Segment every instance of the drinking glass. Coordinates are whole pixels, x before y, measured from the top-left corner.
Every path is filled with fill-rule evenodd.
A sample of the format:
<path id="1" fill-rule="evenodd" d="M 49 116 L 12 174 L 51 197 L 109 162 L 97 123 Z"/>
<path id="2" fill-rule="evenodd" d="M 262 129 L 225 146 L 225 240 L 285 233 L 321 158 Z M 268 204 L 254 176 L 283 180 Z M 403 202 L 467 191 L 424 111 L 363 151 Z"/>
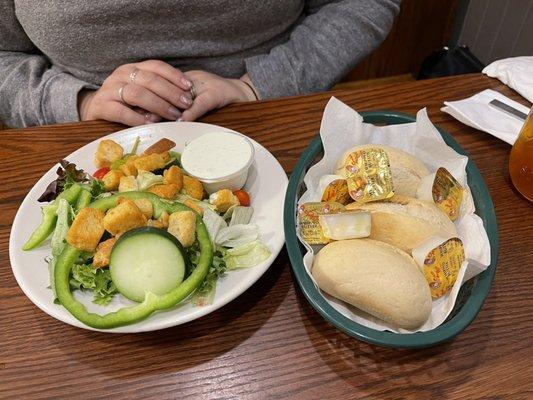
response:
<path id="1" fill-rule="evenodd" d="M 516 189 L 526 198 L 533 203 L 533 106 L 522 128 L 518 138 L 514 144 L 511 151 L 509 161 L 509 171 L 511 179 Z"/>

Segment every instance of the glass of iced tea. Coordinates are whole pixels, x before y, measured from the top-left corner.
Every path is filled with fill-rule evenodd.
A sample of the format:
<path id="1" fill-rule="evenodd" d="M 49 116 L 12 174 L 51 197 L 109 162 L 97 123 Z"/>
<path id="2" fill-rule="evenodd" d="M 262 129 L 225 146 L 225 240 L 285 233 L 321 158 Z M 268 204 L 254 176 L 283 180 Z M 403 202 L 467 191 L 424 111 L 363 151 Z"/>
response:
<path id="1" fill-rule="evenodd" d="M 514 144 L 510 154 L 509 165 L 509 171 L 511 179 L 514 185 L 519 192 L 530 201 L 533 202 L 533 106 L 528 117 L 520 132 L 519 136 Z"/>

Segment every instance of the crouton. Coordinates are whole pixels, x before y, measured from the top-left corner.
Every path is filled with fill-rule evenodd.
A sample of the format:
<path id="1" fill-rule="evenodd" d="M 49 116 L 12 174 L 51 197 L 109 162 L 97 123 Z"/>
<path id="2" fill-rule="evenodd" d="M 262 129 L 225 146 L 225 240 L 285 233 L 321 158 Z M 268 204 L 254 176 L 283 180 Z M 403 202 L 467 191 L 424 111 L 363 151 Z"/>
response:
<path id="1" fill-rule="evenodd" d="M 169 152 L 168 151 L 166 152 L 159 153 L 163 160 L 165 164 L 165 165 L 170 161 L 171 157 Z"/>
<path id="2" fill-rule="evenodd" d="M 178 186 L 175 184 L 156 184 L 147 189 L 147 191 L 153 193 L 162 198 L 167 199 L 173 199 L 177 193 L 178 191 Z"/>
<path id="3" fill-rule="evenodd" d="M 160 154 L 150 154 L 141 156 L 133 161 L 134 166 L 139 170 L 149 171 L 149 172 L 163 168 L 166 164 L 163 158 Z"/>
<path id="4" fill-rule="evenodd" d="M 136 176 L 131 175 L 129 176 L 122 176 L 120 179 L 118 188 L 119 192 L 135 191 L 139 190 L 137 181 L 135 177 Z"/>
<path id="5" fill-rule="evenodd" d="M 169 217 L 169 221 L 168 232 L 177 238 L 184 247 L 188 247 L 192 245 L 195 241 L 196 219 L 196 214 L 191 211 L 181 211 L 172 213 Z"/>
<path id="6" fill-rule="evenodd" d="M 111 252 L 113 247 L 116 242 L 117 238 L 111 238 L 98 244 L 93 260 L 93 267 L 98 268 L 102 268 L 109 265 Z"/>
<path id="7" fill-rule="evenodd" d="M 112 140 L 101 140 L 96 151 L 94 160 L 97 167 L 101 167 L 110 166 L 111 163 L 123 157 L 124 151 L 122 147 L 117 143 Z"/>
<path id="8" fill-rule="evenodd" d="M 106 230 L 113 235 L 117 235 L 137 227 L 144 226 L 146 223 L 146 218 L 137 206 L 132 200 L 123 200 L 116 207 L 109 209 L 103 219 L 103 224 Z"/>
<path id="9" fill-rule="evenodd" d="M 127 163 L 123 164 L 119 167 L 121 171 L 126 176 L 134 176 L 134 178 L 137 174 L 137 170 L 134 165 L 132 161 L 132 163 Z"/>
<path id="10" fill-rule="evenodd" d="M 169 139 L 165 138 L 163 138 L 153 144 L 144 151 L 144 154 L 148 154 L 159 153 L 167 152 L 173 148 L 175 147 L 176 143 Z"/>
<path id="11" fill-rule="evenodd" d="M 187 175 L 183 175 L 183 186 L 181 190 L 183 193 L 188 195 L 196 199 L 201 200 L 203 197 L 204 189 L 202 183 L 198 180 Z"/>
<path id="12" fill-rule="evenodd" d="M 84 207 L 79 211 L 70 228 L 67 234 L 67 242 L 74 247 L 79 250 L 94 252 L 105 230 L 103 225 L 104 213 L 103 211 L 88 207 Z"/>
<path id="13" fill-rule="evenodd" d="M 215 206 L 218 212 L 225 212 L 232 206 L 236 205 L 240 205 L 239 199 L 233 194 L 231 190 L 227 189 L 223 189 L 209 195 L 209 199 L 210 203 Z"/>
<path id="14" fill-rule="evenodd" d="M 134 164 L 135 160 L 139 158 L 140 157 L 136 155 L 132 155 L 127 158 L 126 162 L 119 167 L 125 176 L 131 176 L 129 175 L 137 176 L 138 172 L 137 169 Z"/>
<path id="15" fill-rule="evenodd" d="M 165 211 L 163 211 L 160 216 L 158 220 L 163 226 L 165 228 L 167 228 L 169 225 L 169 214 Z"/>
<path id="16" fill-rule="evenodd" d="M 168 183 L 172 183 L 177 185 L 178 187 L 178 191 L 182 190 L 183 184 L 183 174 L 181 169 L 177 166 L 171 166 L 170 168 L 166 169 L 163 173 L 163 179 L 164 177 L 163 183 L 167 184 Z"/>
<path id="17" fill-rule="evenodd" d="M 137 206 L 145 217 L 148 219 L 152 218 L 153 212 L 153 204 L 147 199 L 134 199 L 133 201 Z"/>
<path id="18" fill-rule="evenodd" d="M 203 215 L 204 209 L 194 201 L 190 199 L 187 199 L 183 201 L 183 205 L 184 204 L 196 212 L 201 215 Z"/>
<path id="19" fill-rule="evenodd" d="M 158 228 L 162 229 L 165 228 L 165 227 L 161 221 L 157 220 L 149 219 L 147 222 L 146 226 Z"/>
<path id="20" fill-rule="evenodd" d="M 121 170 L 110 170 L 110 171 L 106 173 L 102 179 L 104 186 L 104 187 L 106 191 L 110 191 L 117 190 L 119 186 L 120 180 L 124 175 Z"/>

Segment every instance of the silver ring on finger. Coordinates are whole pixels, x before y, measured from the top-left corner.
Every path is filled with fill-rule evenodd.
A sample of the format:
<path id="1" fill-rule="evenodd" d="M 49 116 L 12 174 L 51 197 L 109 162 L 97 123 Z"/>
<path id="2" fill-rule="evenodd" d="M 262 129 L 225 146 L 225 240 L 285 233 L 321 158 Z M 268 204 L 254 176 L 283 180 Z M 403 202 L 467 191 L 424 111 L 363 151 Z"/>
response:
<path id="1" fill-rule="evenodd" d="M 196 89 L 194 84 L 193 84 L 190 89 L 191 96 L 193 100 L 197 97 Z"/>
<path id="2" fill-rule="evenodd" d="M 135 84 L 135 80 L 137 75 L 139 71 L 139 69 L 138 68 L 134 68 L 131 72 L 129 76 L 130 82 L 133 84 Z"/>
<path id="3" fill-rule="evenodd" d="M 118 93 L 120 100 L 123 104 L 129 104 L 125 101 L 124 96 L 124 89 L 128 84 L 129 83 L 125 83 L 118 89 Z"/>

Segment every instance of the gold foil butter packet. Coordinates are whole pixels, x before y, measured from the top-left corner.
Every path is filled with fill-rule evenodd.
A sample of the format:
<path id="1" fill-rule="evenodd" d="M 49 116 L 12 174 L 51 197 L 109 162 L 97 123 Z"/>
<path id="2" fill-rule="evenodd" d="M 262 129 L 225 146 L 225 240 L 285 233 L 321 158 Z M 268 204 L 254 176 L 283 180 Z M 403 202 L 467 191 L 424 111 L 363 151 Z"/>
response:
<path id="1" fill-rule="evenodd" d="M 355 151 L 349 154 L 345 162 L 346 178 L 349 195 L 355 202 L 362 203 L 386 199 L 394 195 L 391 169 L 388 156 L 383 149 L 375 148 L 367 148 Z"/>
<path id="2" fill-rule="evenodd" d="M 459 217 L 459 213 L 463 198 L 463 188 L 447 169 L 441 167 L 437 170 L 432 188 L 432 196 L 436 205 L 449 216 L 452 221 L 454 221 Z"/>
<path id="3" fill-rule="evenodd" d="M 348 187 L 346 179 L 344 177 L 336 175 L 326 175 L 321 177 L 319 181 L 319 192 L 321 196 L 321 202 L 336 202 L 345 205 L 352 201 L 350 196 L 348 192 Z"/>
<path id="4" fill-rule="evenodd" d="M 326 244 L 332 241 L 330 239 L 326 238 L 321 227 L 319 219 L 319 215 L 337 213 L 345 211 L 345 208 L 342 204 L 334 202 L 309 202 L 301 205 L 298 209 L 298 217 L 300 237 L 308 244 Z"/>
<path id="5" fill-rule="evenodd" d="M 453 286 L 455 283 L 462 264 L 465 260 L 465 255 L 462 241 L 456 237 L 445 240 L 433 237 L 412 251 L 412 253 L 415 260 L 421 267 L 425 277 L 429 285 L 432 298 L 439 298 L 446 294 Z"/>

